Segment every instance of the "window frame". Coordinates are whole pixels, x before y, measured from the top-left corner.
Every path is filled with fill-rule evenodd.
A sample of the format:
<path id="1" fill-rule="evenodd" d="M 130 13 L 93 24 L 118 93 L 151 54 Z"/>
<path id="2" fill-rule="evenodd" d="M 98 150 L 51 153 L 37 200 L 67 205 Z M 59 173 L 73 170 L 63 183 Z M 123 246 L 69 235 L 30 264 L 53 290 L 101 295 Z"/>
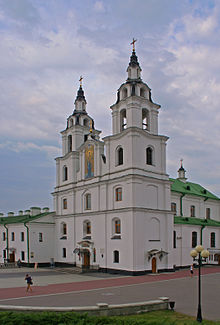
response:
<path id="1" fill-rule="evenodd" d="M 66 258 L 67 256 L 67 250 L 64 246 L 62 249 L 62 258 Z"/>
<path id="2" fill-rule="evenodd" d="M 21 235 L 21 242 L 24 242 L 24 232 L 21 232 L 20 237 Z"/>
<path id="3" fill-rule="evenodd" d="M 154 152 L 154 149 L 150 146 L 149 145 L 146 149 L 146 164 L 149 166 L 153 166 L 154 162 L 153 156 Z"/>
<path id="4" fill-rule="evenodd" d="M 117 202 L 122 201 L 122 187 L 117 187 L 115 190 L 115 201 Z"/>
<path id="5" fill-rule="evenodd" d="M 15 241 L 15 232 L 11 232 L 11 241 Z"/>
<path id="6" fill-rule="evenodd" d="M 206 209 L 206 219 L 210 219 L 211 217 L 211 210 L 208 206 Z"/>
<path id="7" fill-rule="evenodd" d="M 190 217 L 196 217 L 196 212 L 195 214 L 196 208 L 195 210 L 195 205 L 191 205 L 190 208 Z"/>
<path id="8" fill-rule="evenodd" d="M 84 202 L 84 206 L 85 210 L 91 210 L 91 193 L 86 193 L 85 195 Z"/>
<path id="9" fill-rule="evenodd" d="M 63 198 L 62 202 L 63 204 L 63 209 L 66 210 L 67 208 L 67 198 Z"/>
<path id="10" fill-rule="evenodd" d="M 211 232 L 210 235 L 210 246 L 211 248 L 215 248 L 216 246 L 216 237 L 215 232 Z"/>
<path id="11" fill-rule="evenodd" d="M 38 235 L 39 237 L 38 236 L 39 242 L 43 242 L 43 233 L 41 232 L 40 231 Z"/>

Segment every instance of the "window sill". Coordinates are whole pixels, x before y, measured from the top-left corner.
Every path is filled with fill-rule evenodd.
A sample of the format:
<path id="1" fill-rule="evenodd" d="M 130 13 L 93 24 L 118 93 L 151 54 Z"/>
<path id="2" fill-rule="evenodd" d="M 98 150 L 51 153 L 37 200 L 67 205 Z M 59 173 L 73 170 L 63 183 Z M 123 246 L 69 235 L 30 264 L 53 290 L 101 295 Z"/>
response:
<path id="1" fill-rule="evenodd" d="M 91 235 L 87 235 L 83 237 L 83 240 L 89 240 L 87 239 L 91 240 Z"/>
<path id="2" fill-rule="evenodd" d="M 121 235 L 113 235 L 115 236 L 111 237 L 111 239 L 121 239 Z"/>
<path id="3" fill-rule="evenodd" d="M 149 240 L 149 242 L 160 242 L 160 240 L 155 240 L 151 239 L 153 240 Z"/>
<path id="4" fill-rule="evenodd" d="M 67 240 L 67 236 L 63 236 L 59 238 L 61 239 L 59 240 Z"/>

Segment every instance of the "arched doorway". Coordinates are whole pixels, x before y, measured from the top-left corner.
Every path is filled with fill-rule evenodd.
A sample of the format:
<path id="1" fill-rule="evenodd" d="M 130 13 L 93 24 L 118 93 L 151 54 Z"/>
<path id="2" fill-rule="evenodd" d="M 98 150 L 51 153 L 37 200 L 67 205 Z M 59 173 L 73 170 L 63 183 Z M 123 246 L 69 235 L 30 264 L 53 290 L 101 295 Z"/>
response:
<path id="1" fill-rule="evenodd" d="M 153 257 L 152 260 L 152 273 L 156 273 L 157 271 L 156 261 L 156 257 Z"/>

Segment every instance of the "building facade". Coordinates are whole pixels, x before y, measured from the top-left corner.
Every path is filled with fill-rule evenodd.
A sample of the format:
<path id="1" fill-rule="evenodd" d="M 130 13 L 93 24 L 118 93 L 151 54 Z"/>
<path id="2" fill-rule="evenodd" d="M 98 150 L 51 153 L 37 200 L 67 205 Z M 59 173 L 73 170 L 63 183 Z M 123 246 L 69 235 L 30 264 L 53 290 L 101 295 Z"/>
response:
<path id="1" fill-rule="evenodd" d="M 209 263 L 220 263 L 220 199 L 201 186 L 187 181 L 182 163 L 176 179 L 170 179 L 166 171 L 166 143 L 169 137 L 158 134 L 158 120 L 160 105 L 153 102 L 150 88 L 141 79 L 141 69 L 134 48 L 127 69 L 127 79 L 118 89 L 116 103 L 111 106 L 112 118 L 112 134 L 100 140 L 100 131 L 95 128 L 94 120 L 87 112 L 87 103 L 81 83 L 77 93 L 73 113 L 68 117 L 66 129 L 61 132 L 62 140 L 62 155 L 56 159 L 56 186 L 53 193 L 55 213 L 44 215 L 38 214 L 37 222 L 29 222 L 30 227 L 37 227 L 35 232 L 51 239 L 44 253 L 30 236 L 29 242 L 33 247 L 29 247 L 25 261 L 34 262 L 34 257 L 40 262 L 48 262 L 53 258 L 57 265 L 70 265 L 91 269 L 98 269 L 109 272 L 124 272 L 130 274 L 139 274 L 173 269 L 191 264 L 190 249 L 201 242 L 210 252 Z M 10 228 L 20 227 L 18 232 L 22 232 L 25 225 L 10 223 Z M 13 217 L 1 217 L 0 228 L 5 227 L 5 220 Z M 41 223 L 49 223 L 49 227 L 41 231 Z M 1 241 L 1 251 L 4 251 L 4 241 Z"/>

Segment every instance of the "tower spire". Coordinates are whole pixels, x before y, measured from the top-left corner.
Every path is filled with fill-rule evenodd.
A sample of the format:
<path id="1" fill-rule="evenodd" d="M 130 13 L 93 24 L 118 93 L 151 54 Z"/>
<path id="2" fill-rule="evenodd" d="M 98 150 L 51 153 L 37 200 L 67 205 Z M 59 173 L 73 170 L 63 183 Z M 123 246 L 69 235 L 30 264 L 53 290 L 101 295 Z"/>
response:
<path id="1" fill-rule="evenodd" d="M 73 111 L 77 112 L 75 111 L 80 111 L 85 112 L 86 110 L 86 105 L 87 103 L 85 98 L 84 93 L 82 86 L 82 82 L 83 78 L 81 75 L 79 80 L 80 84 L 77 94 L 74 104 L 75 104 L 75 110 Z"/>
<path id="2" fill-rule="evenodd" d="M 137 56 L 135 50 L 135 43 L 138 40 L 133 38 L 133 41 L 129 44 L 133 46 L 132 53 L 131 57 L 130 55 L 130 60 L 129 65 L 127 69 L 128 74 L 128 78 L 127 80 L 135 79 L 136 81 L 137 79 L 141 80 L 141 68 L 139 64 Z"/>

